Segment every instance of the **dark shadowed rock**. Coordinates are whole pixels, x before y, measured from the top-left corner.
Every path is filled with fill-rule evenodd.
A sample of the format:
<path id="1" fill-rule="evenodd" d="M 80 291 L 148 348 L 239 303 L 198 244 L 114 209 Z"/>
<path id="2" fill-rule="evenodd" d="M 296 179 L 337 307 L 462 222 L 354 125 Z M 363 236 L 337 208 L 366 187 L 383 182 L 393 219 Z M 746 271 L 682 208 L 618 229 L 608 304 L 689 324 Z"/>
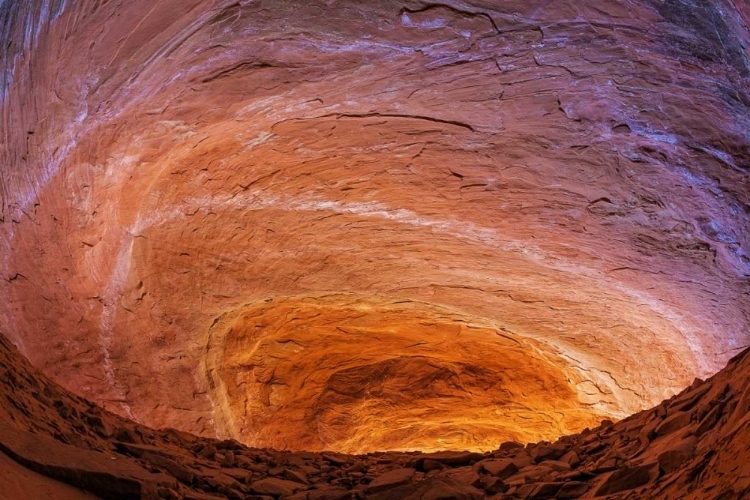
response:
<path id="1" fill-rule="evenodd" d="M 494 459 L 492 460 L 485 460 L 478 462 L 474 467 L 479 470 L 501 479 L 504 479 L 516 473 L 519 469 L 517 465 L 510 459 Z"/>
<path id="2" fill-rule="evenodd" d="M 283 477 L 288 480 L 296 482 L 305 485 L 309 484 L 308 478 L 304 473 L 290 469 L 285 469 L 283 473 Z"/>
<path id="3" fill-rule="evenodd" d="M 500 445 L 499 448 L 500 451 L 504 451 L 508 452 L 517 451 L 524 448 L 524 445 L 518 442 L 512 441 L 508 441 L 510 442 L 505 442 Z"/>
<path id="4" fill-rule="evenodd" d="M 685 412 L 677 412 L 668 417 L 655 429 L 655 433 L 660 436 L 664 436 L 681 429 L 690 424 L 692 417 L 691 413 Z"/>
<path id="5" fill-rule="evenodd" d="M 461 483 L 450 477 L 430 477 L 418 483 L 403 486 L 372 495 L 368 495 L 367 500 L 480 500 L 484 499 L 485 495 L 483 491 L 473 487 Z"/>
<path id="6" fill-rule="evenodd" d="M 575 481 L 565 482 L 557 493 L 555 498 L 561 500 L 577 499 L 586 493 L 590 487 L 587 483 L 583 482 Z"/>
<path id="7" fill-rule="evenodd" d="M 577 468 L 580 464 L 580 459 L 576 451 L 571 450 L 560 457 L 560 461 L 568 464 L 572 469 Z"/>
<path id="8" fill-rule="evenodd" d="M 502 493 L 508 490 L 509 487 L 503 481 L 503 480 L 497 477 L 488 476 L 483 478 L 482 478 L 479 486 L 487 492 L 487 494 L 492 495 L 499 493 Z"/>
<path id="9" fill-rule="evenodd" d="M 474 461 L 482 460 L 483 456 L 482 454 L 472 452 L 452 451 L 447 451 L 445 452 L 438 452 L 427 454 L 417 456 L 414 460 L 415 467 L 419 470 L 424 470 L 424 464 L 426 460 L 430 460 L 441 463 L 448 466 L 460 466 L 469 465 Z"/>
<path id="10" fill-rule="evenodd" d="M 597 490 L 595 494 L 596 497 L 613 494 L 619 492 L 633 489 L 647 484 L 657 478 L 659 473 L 659 466 L 656 462 L 639 466 L 625 467 L 614 472 L 608 476 Z"/>
<path id="11" fill-rule="evenodd" d="M 558 460 L 566 451 L 566 447 L 561 444 L 544 444 L 531 447 L 529 453 L 532 459 L 533 460 L 538 463 L 547 460 Z"/>
<path id="12" fill-rule="evenodd" d="M 313 490 L 307 492 L 304 500 L 348 500 L 353 496 L 350 490 L 338 487 L 325 487 Z"/>
<path id="13" fill-rule="evenodd" d="M 414 479 L 416 470 L 412 468 L 400 468 L 388 472 L 378 477 L 367 485 L 367 493 L 375 493 L 412 483 Z"/>
<path id="14" fill-rule="evenodd" d="M 698 426 L 695 431 L 695 436 L 700 437 L 710 430 L 714 427 L 721 416 L 724 409 L 724 403 L 719 403 L 710 410 L 700 422 Z"/>
<path id="15" fill-rule="evenodd" d="M 680 468 L 693 457 L 698 440 L 695 436 L 691 436 L 674 443 L 670 443 L 670 448 L 658 454 L 657 462 L 664 473 L 668 474 Z"/>
<path id="16" fill-rule="evenodd" d="M 440 470 L 444 469 L 448 466 L 438 461 L 430 459 L 424 459 L 421 463 L 421 471 L 428 472 L 434 470 Z"/>
<path id="17" fill-rule="evenodd" d="M 541 462 L 540 461 L 539 466 L 546 467 L 558 472 L 566 472 L 570 471 L 571 467 L 567 462 L 555 460 L 545 460 Z"/>
<path id="18" fill-rule="evenodd" d="M 253 482 L 250 486 L 250 492 L 263 495 L 282 496 L 289 496 L 298 491 L 306 489 L 306 486 L 302 485 L 298 482 L 290 481 L 278 478 L 266 478 Z"/>
<path id="19" fill-rule="evenodd" d="M 16 461 L 32 470 L 88 491 L 105 498 L 113 497 L 127 499 L 155 498 L 158 487 L 177 488 L 177 482 L 172 476 L 150 473 L 132 461 L 103 453 L 78 448 L 61 443 L 43 435 L 29 433 L 13 427 L 10 423 L 0 419 L 0 451 Z"/>
<path id="20" fill-rule="evenodd" d="M 349 458 L 345 455 L 340 454 L 336 453 L 325 453 L 321 455 L 323 459 L 331 464 L 337 466 L 341 466 L 349 464 Z"/>
<path id="21" fill-rule="evenodd" d="M 527 484 L 520 487 L 516 490 L 516 495 L 522 498 L 530 500 L 545 500 L 554 498 L 563 485 L 563 483 L 540 483 L 538 484 Z"/>

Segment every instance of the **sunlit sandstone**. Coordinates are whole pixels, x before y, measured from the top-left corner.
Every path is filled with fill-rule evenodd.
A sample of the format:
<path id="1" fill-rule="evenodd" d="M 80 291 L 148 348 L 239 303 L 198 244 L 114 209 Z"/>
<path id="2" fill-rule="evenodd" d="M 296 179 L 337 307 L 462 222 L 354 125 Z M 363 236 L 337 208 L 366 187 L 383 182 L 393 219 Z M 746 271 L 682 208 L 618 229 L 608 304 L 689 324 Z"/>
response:
<path id="1" fill-rule="evenodd" d="M 749 340 L 750 213 L 747 7 L 725 0 L 689 7 L 678 1 L 549 2 L 541 0 L 433 4 L 382 2 L 136 1 L 80 2 L 6 1 L 0 8 L 3 66 L 0 190 L 0 328 L 37 367 L 69 389 L 138 422 L 292 450 L 489 449 L 504 439 L 535 441 L 578 431 L 603 417 L 617 419 L 652 406 L 718 369 Z"/>

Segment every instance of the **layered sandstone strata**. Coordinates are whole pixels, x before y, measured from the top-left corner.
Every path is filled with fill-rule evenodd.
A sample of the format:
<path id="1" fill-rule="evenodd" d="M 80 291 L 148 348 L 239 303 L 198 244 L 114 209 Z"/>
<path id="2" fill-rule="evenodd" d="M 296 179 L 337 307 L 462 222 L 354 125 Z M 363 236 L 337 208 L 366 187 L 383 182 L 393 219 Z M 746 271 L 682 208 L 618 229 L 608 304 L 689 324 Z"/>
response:
<path id="1" fill-rule="evenodd" d="M 211 328 L 205 373 L 211 385 L 222 433 L 256 446 L 358 452 L 405 449 L 438 450 L 446 448 L 492 450 L 502 441 L 532 441 L 541 436 L 550 439 L 599 422 L 596 413 L 578 400 L 575 387 L 584 380 L 543 343 L 507 333 L 491 321 L 463 315 L 449 309 L 410 300 L 336 294 L 302 298 L 290 297 L 271 299 L 247 305 L 223 317 Z"/>
<path id="2" fill-rule="evenodd" d="M 627 1 L 586 2 L 530 0 L 433 3 L 137 0 L 124 3 L 83 1 L 7 1 L 0 5 L 3 55 L 0 246 L 0 327 L 42 371 L 74 391 L 140 422 L 269 446 L 360 451 L 383 447 L 485 449 L 503 437 L 533 441 L 579 430 L 602 416 L 621 418 L 675 394 L 697 377 L 713 373 L 749 339 L 750 214 L 747 8 L 741 2 Z M 370 307 L 360 320 L 352 311 Z"/>
<path id="3" fill-rule="evenodd" d="M 379 452 L 362 455 L 281 451 L 249 448 L 235 441 L 201 438 L 171 429 L 156 430 L 128 421 L 62 389 L 32 368 L 4 337 L 0 336 L 0 495 L 16 500 L 61 499 L 217 500 L 226 499 L 259 500 L 417 500 L 439 498 L 467 500 L 638 499 L 668 499 L 743 500 L 750 494 L 750 350 L 746 350 L 710 380 L 696 381 L 677 396 L 615 424 L 609 421 L 552 443 L 547 441 L 525 445 L 510 441 L 485 453 L 454 451 L 430 453 Z"/>

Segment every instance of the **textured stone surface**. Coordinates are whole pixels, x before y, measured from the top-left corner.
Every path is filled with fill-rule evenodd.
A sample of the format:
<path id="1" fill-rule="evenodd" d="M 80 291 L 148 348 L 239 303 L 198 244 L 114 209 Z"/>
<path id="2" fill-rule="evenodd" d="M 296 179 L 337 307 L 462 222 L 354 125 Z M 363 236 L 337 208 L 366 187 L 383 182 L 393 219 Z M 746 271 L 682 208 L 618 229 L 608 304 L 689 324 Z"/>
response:
<path id="1" fill-rule="evenodd" d="M 61 500 L 97 500 L 96 496 L 65 484 L 54 480 L 25 468 L 0 452 L 0 489 L 6 497 L 16 500 L 32 500 L 42 498 L 53 498 Z"/>
<path id="2" fill-rule="evenodd" d="M 750 151 L 747 2 L 670 0 L 405 2 L 132 0 L 127 2 L 5 0 L 0 7 L 2 54 L 0 182 L 0 327 L 35 365 L 66 387 L 121 414 L 153 426 L 170 426 L 207 436 L 232 437 L 250 445 L 363 452 L 375 449 L 494 449 L 500 440 L 535 441 L 581 430 L 604 417 L 619 418 L 653 405 L 715 371 L 749 339 Z"/>
<path id="3" fill-rule="evenodd" d="M 376 478 L 370 483 L 368 484 L 367 491 L 370 493 L 376 493 L 412 483 L 414 481 L 415 469 L 409 468 L 403 468 L 390 471 Z"/>
<path id="4" fill-rule="evenodd" d="M 526 448 L 506 445 L 485 453 L 446 452 L 423 455 L 412 452 L 380 452 L 356 455 L 252 449 L 234 441 L 198 437 L 172 429 L 154 430 L 119 417 L 59 387 L 37 371 L 0 334 L 0 460 L 9 460 L 16 477 L 0 473 L 0 494 L 34 481 L 27 494 L 46 490 L 46 498 L 91 498 L 80 493 L 80 487 L 115 500 L 130 498 L 184 500 L 229 499 L 349 500 L 353 498 L 374 500 L 485 499 L 493 500 L 612 497 L 621 499 L 662 498 L 723 499 L 742 500 L 750 494 L 750 349 L 745 350 L 712 379 L 697 383 L 673 399 L 614 424 L 607 422 L 581 433 L 562 437 L 552 447 L 563 449 L 566 455 L 576 450 L 581 464 L 568 468 L 549 461 L 533 464 L 528 453 L 551 448 L 548 442 L 530 443 Z M 638 432 L 655 422 L 662 422 L 668 412 L 691 401 L 694 412 L 703 416 L 719 408 L 716 424 L 699 437 L 695 436 L 699 421 L 692 421 L 683 433 L 638 437 Z M 512 478 L 500 479 L 488 464 L 510 464 L 527 462 Z M 442 466 L 425 473 L 410 466 L 415 462 L 425 470 L 428 461 Z M 68 483 L 34 479 L 33 470 Z M 99 433 L 100 423 L 113 430 L 110 436 Z M 601 462 L 615 465 L 601 468 Z M 677 461 L 674 453 L 684 453 Z"/>

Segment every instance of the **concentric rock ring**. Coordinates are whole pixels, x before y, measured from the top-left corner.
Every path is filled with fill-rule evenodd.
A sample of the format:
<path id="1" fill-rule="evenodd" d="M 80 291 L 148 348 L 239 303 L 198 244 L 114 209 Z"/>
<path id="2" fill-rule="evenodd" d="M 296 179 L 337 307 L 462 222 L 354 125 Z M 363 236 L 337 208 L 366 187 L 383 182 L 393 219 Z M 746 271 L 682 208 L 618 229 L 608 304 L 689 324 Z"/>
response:
<path id="1" fill-rule="evenodd" d="M 386 449 L 493 449 L 499 441 L 516 440 L 525 442 L 553 438 L 572 429 L 597 424 L 600 416 L 577 400 L 574 374 L 545 344 L 504 332 L 487 320 L 467 317 L 449 309 L 411 300 L 382 297 L 332 294 L 319 296 L 274 298 L 247 305 L 223 318 L 213 326 L 207 356 L 207 375 L 214 389 L 213 400 L 221 402 L 217 411 L 229 435 L 257 447 L 287 448 L 290 444 L 306 450 L 334 450 L 356 453 Z"/>

